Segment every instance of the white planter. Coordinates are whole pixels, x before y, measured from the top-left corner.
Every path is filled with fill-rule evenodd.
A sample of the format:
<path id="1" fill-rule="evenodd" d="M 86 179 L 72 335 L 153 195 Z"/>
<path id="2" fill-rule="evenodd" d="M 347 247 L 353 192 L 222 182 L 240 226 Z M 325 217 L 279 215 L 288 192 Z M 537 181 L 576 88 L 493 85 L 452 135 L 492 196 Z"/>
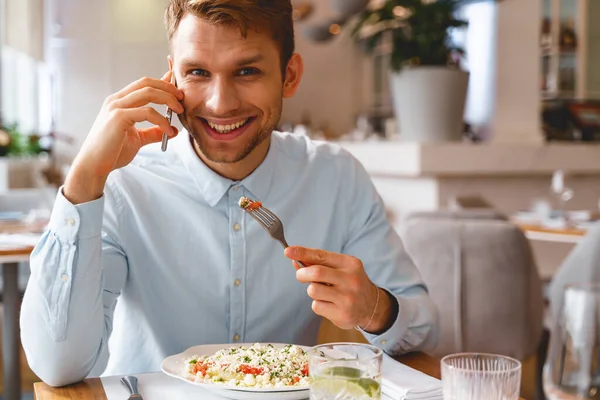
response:
<path id="1" fill-rule="evenodd" d="M 442 67 L 418 67 L 416 68 L 407 68 L 399 73 L 392 73 L 390 82 L 396 117 L 399 124 L 400 138 L 405 141 L 428 142 L 451 141 L 458 141 L 462 140 L 464 122 L 463 121 L 469 77 L 468 73 L 464 71 Z"/>

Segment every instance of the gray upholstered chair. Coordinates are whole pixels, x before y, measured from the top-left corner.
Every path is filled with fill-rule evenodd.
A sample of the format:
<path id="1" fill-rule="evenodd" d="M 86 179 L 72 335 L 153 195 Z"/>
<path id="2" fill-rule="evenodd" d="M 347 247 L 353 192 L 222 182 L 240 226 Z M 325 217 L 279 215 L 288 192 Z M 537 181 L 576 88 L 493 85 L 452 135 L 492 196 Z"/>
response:
<path id="1" fill-rule="evenodd" d="M 479 214 L 473 218 L 461 211 L 457 213 L 418 214 L 406 217 L 401 234 L 407 250 L 419 269 L 440 312 L 441 331 L 439 341 L 432 355 L 439 356 L 464 351 L 490 352 L 508 355 L 522 360 L 536 353 L 543 327 L 543 308 L 542 287 L 528 241 L 518 227 L 492 213 L 483 219 Z"/>
<path id="2" fill-rule="evenodd" d="M 406 214 L 403 219 L 403 223 L 406 223 L 412 220 L 418 219 L 416 220 L 431 219 L 436 220 L 443 219 L 464 220 L 468 219 L 483 220 L 508 220 L 508 218 L 503 214 L 493 209 L 487 209 L 479 208 L 477 209 L 441 209 L 433 211 L 416 211 Z"/>

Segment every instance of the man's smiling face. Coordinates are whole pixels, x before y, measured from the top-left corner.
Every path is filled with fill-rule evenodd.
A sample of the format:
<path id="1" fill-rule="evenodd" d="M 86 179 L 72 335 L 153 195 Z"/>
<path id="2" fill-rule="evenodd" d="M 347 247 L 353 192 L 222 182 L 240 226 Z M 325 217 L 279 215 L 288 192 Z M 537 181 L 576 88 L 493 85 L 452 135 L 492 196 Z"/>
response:
<path id="1" fill-rule="evenodd" d="M 280 51 L 277 44 L 269 34 L 249 29 L 245 38 L 236 26 L 228 24 L 215 24 L 189 14 L 184 16 L 171 40 L 171 60 L 178 86 L 185 94 L 184 106 L 185 112 L 178 117 L 195 141 L 201 157 L 213 163 L 236 163 L 246 158 L 270 136 L 280 120 L 282 109 L 282 99 L 293 95 L 299 82 L 298 71 L 294 70 L 296 64 L 302 65 L 298 55 L 294 54 L 287 67 L 284 80 L 281 65 Z"/>

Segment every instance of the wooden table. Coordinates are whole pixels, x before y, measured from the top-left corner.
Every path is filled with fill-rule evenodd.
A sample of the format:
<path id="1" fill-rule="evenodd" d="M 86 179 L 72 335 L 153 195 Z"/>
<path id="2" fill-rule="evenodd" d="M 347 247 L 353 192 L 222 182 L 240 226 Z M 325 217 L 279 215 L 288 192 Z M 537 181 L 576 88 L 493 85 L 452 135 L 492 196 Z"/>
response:
<path id="1" fill-rule="evenodd" d="M 77 384 L 60 388 L 53 388 L 43 383 L 38 383 L 34 384 L 34 395 L 36 400 L 67 400 L 71 399 L 92 400 L 107 400 L 100 378 L 91 378 Z M 422 353 L 415 353 L 397 358 L 400 362 L 413 368 L 439 379 L 441 376 L 439 360 Z"/>
<path id="2" fill-rule="evenodd" d="M 587 232 L 585 229 L 573 228 L 549 228 L 533 224 L 527 224 L 515 222 L 515 224 L 521 228 L 528 239 L 560 243 L 572 243 L 574 244 L 578 242 L 585 236 Z"/>

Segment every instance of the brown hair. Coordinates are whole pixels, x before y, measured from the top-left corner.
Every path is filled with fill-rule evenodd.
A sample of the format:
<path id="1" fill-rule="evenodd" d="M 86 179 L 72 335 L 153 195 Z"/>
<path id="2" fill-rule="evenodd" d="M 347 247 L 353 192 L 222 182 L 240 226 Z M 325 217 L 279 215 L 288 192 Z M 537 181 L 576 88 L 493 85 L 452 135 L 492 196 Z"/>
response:
<path id="1" fill-rule="evenodd" d="M 264 31 L 272 36 L 279 47 L 282 69 L 283 73 L 295 49 L 291 0 L 170 0 L 165 13 L 165 20 L 169 41 L 173 37 L 182 18 L 188 13 L 214 24 L 230 24 L 239 28 L 242 37 L 246 38 L 249 29 Z"/>

